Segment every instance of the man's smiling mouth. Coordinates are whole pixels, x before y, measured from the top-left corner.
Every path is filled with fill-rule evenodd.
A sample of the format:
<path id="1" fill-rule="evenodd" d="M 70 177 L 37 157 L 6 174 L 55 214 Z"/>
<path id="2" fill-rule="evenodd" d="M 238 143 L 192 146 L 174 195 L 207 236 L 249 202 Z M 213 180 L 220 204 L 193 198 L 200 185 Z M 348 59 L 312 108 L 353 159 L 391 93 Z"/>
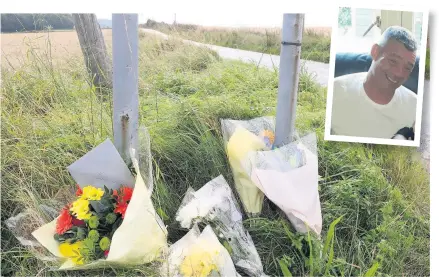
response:
<path id="1" fill-rule="evenodd" d="M 386 74 L 387 75 L 385 75 L 388 80 L 392 83 L 396 84 L 399 83 L 391 78 Z"/>

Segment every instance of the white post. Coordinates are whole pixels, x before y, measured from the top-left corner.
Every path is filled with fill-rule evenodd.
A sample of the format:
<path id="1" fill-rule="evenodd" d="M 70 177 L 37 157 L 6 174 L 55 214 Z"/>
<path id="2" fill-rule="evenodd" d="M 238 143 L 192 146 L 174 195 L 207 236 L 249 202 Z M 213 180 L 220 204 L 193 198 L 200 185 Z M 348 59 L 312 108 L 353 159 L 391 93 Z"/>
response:
<path id="1" fill-rule="evenodd" d="M 299 81 L 301 44 L 304 25 L 304 14 L 284 14 L 283 18 L 282 39 L 279 70 L 279 80 L 275 132 L 275 139 L 274 146 L 279 147 L 292 141 L 295 124 L 297 100 L 297 93 Z"/>
<path id="2" fill-rule="evenodd" d="M 113 118 L 114 138 L 115 146 L 127 164 L 130 163 L 129 147 L 132 145 L 137 151 L 138 145 L 138 76 L 138 14 L 112 14 L 112 42 L 113 64 Z"/>

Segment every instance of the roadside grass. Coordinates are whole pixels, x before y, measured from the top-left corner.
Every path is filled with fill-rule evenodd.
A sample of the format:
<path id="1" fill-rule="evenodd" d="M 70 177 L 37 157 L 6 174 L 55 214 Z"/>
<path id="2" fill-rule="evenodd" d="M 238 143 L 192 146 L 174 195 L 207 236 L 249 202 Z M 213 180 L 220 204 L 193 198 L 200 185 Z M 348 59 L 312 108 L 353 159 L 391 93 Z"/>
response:
<path id="1" fill-rule="evenodd" d="M 238 49 L 246 50 L 275 55 L 280 55 L 281 45 L 281 29 L 277 28 L 230 28 L 208 27 L 185 24 L 167 24 L 150 20 L 146 23 L 141 25 L 141 27 L 153 29 L 174 36 L 203 43 Z M 320 28 L 306 28 L 303 34 L 301 50 L 301 59 L 325 63 L 329 63 L 330 59 L 331 30 Z M 430 81 L 430 46 L 427 44 L 425 71 L 424 77 Z"/>
<path id="2" fill-rule="evenodd" d="M 276 55 L 280 55 L 281 43 L 281 30 L 273 28 L 269 29 L 235 28 L 213 28 L 191 25 L 179 24 L 173 25 L 162 23 L 152 23 L 142 25 L 143 27 L 153 29 L 167 34 L 177 36 L 189 40 L 226 47 L 252 51 Z M 301 50 L 301 58 L 320 62 L 329 63 L 330 53 L 330 47 L 331 39 L 330 34 L 316 30 L 308 29 L 304 31 Z"/>
<path id="3" fill-rule="evenodd" d="M 318 86 L 307 72 L 301 72 L 296 128 L 301 132 L 315 131 L 318 139 L 319 174 L 322 178 L 319 188 L 324 226 L 321 239 L 296 233 L 283 214 L 266 203 L 260 218 L 245 219 L 244 224 L 250 233 L 262 260 L 265 274 L 279 276 L 290 273 L 296 275 L 366 276 L 376 268 L 378 276 L 413 275 L 422 276 L 429 275 L 429 176 L 418 161 L 411 159 L 415 149 L 410 148 L 334 142 L 323 140 L 326 99 L 326 89 Z M 153 200 L 169 231 L 169 244 L 176 241 L 185 233 L 175 224 L 175 213 L 188 186 L 197 189 L 221 173 L 232 187 L 234 183 L 224 150 L 219 120 L 223 118 L 246 119 L 275 114 L 278 79 L 277 73 L 239 62 L 222 60 L 212 51 L 183 44 L 177 40 L 165 41 L 146 35 L 141 39 L 139 51 L 139 120 L 150 132 L 154 162 L 155 184 Z M 63 66 L 51 67 L 50 56 L 32 52 L 27 62 L 20 70 L 12 72 L 2 67 L 2 185 L 1 189 L 2 243 L 2 275 L 31 276 L 46 274 L 57 276 L 90 276 L 94 275 L 117 276 L 132 275 L 155 276 L 157 264 L 127 269 L 92 270 L 84 272 L 48 272 L 46 263 L 38 260 L 19 244 L 3 221 L 26 208 L 37 210 L 38 205 L 52 198 L 63 188 L 73 188 L 74 182 L 65 168 L 108 137 L 112 138 L 112 119 L 111 94 L 104 97 L 88 85 L 89 80 L 84 68 L 82 57 L 68 60 Z"/>

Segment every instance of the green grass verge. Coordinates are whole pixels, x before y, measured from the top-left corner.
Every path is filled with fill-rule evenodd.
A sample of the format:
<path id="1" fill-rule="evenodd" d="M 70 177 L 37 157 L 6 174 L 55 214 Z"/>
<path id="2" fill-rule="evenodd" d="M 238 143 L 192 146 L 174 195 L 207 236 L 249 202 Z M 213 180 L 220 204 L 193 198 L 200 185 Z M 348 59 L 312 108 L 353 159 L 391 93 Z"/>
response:
<path id="1" fill-rule="evenodd" d="M 204 28 L 200 26 L 183 24 L 179 24 L 173 25 L 151 21 L 151 23 L 142 25 L 142 27 L 154 29 L 161 32 L 189 40 L 226 47 L 276 55 L 280 55 L 281 43 L 281 35 L 280 30 L 265 30 L 265 32 L 256 29 L 254 30 L 247 28 L 227 30 L 227 29 Z M 330 35 L 319 33 L 311 29 L 304 31 L 301 49 L 301 59 L 327 63 L 330 61 L 330 49 L 331 39 Z M 428 46 L 426 56 L 425 79 L 430 80 L 430 50 Z"/>
<path id="2" fill-rule="evenodd" d="M 299 275 L 366 276 L 376 269 L 378 276 L 429 275 L 429 177 L 420 163 L 412 158 L 413 148 L 323 141 L 326 98 L 326 89 L 317 85 L 307 73 L 303 72 L 300 79 L 297 119 L 297 127 L 300 132 L 315 131 L 318 137 L 319 173 L 322 177 L 319 188 L 322 206 L 323 224 L 322 240 L 296 233 L 283 214 L 265 204 L 260 218 L 246 219 L 244 223 L 256 246 L 267 274 L 277 276 L 290 272 L 294 276 Z M 215 53 L 171 40 L 166 42 L 152 39 L 141 39 L 139 71 L 140 124 L 148 127 L 151 135 L 155 170 L 154 202 L 169 230 L 169 244 L 176 241 L 185 233 L 175 224 L 175 213 L 188 186 L 197 189 L 221 173 L 233 188 L 233 178 L 225 155 L 219 122 L 220 118 L 246 119 L 275 114 L 278 74 L 250 64 L 221 60 Z M 75 186 L 66 167 L 108 137 L 112 138 L 111 115 L 111 100 L 103 99 L 87 85 L 88 78 L 83 68 L 83 58 L 79 57 L 57 68 L 52 68 L 47 57 L 32 52 L 29 61 L 20 71 L 10 72 L 2 68 L 2 185 L 1 190 L 2 242 L 2 275 L 29 276 L 46 273 L 52 276 L 86 276 L 98 275 L 121 276 L 132 275 L 153 276 L 157 273 L 153 264 L 130 269 L 112 269 L 81 272 L 47 272 L 46 264 L 31 256 L 27 250 L 18 243 L 4 224 L 4 220 L 16 212 L 28 207 L 35 209 L 36 205 L 54 196 L 60 188 Z M 338 224 L 332 229 L 329 225 L 340 218 Z"/>
<path id="3" fill-rule="evenodd" d="M 241 29 L 235 29 L 231 30 L 223 29 L 211 29 L 188 25 L 180 24 L 174 25 L 162 24 L 158 23 L 145 27 L 157 30 L 167 34 L 177 36 L 182 38 L 199 42 L 232 48 L 252 51 L 276 55 L 280 55 L 281 43 L 281 35 L 280 30 L 266 30 L 262 33 L 261 30 Z M 301 51 L 301 58 L 320 62 L 329 63 L 330 57 L 330 45 L 331 39 L 329 35 L 323 35 L 311 30 L 306 30 L 303 35 Z"/>

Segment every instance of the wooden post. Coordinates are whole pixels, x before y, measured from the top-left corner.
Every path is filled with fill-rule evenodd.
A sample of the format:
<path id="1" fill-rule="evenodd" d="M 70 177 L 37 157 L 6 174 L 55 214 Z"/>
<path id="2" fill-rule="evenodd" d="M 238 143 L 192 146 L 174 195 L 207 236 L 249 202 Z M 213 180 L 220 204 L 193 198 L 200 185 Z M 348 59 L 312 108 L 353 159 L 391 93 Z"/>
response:
<path id="1" fill-rule="evenodd" d="M 112 85 L 111 78 L 111 62 L 108 55 L 103 35 L 95 14 L 73 14 L 73 19 L 85 62 L 87 68 L 92 78 L 92 83 L 99 88 L 106 88 L 111 89 Z"/>
<path id="2" fill-rule="evenodd" d="M 297 93 L 299 81 L 301 44 L 304 25 L 304 14 L 284 14 L 283 19 L 282 38 L 279 71 L 279 81 L 276 118 L 274 147 L 279 147 L 292 141 L 294 130 L 295 132 L 295 124 L 297 100 Z"/>
<path id="3" fill-rule="evenodd" d="M 112 21 L 113 69 L 113 120 L 114 138 L 115 146 L 127 164 L 130 164 L 129 148 L 134 147 L 137 151 L 138 147 L 138 46 L 138 14 L 112 14 Z"/>

